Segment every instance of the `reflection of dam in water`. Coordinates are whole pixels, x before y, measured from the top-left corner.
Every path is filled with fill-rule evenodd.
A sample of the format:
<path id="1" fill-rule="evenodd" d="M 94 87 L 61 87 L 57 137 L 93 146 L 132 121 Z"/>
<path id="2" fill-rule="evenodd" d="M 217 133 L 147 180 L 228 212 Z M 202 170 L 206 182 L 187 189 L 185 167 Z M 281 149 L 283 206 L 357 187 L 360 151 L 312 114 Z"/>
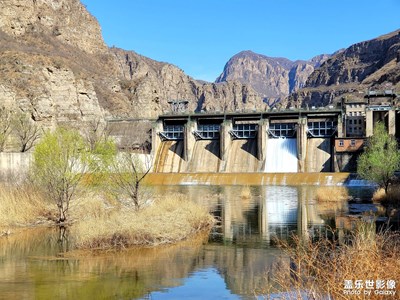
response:
<path id="1" fill-rule="evenodd" d="M 204 206 L 217 217 L 220 223 L 215 229 L 215 239 L 223 238 L 224 242 L 244 245 L 249 242 L 257 242 L 267 247 L 271 242 L 274 238 L 287 239 L 294 233 L 300 235 L 317 233 L 325 230 L 325 223 L 322 219 L 318 204 L 315 202 L 317 187 L 309 186 L 301 186 L 297 187 L 289 186 L 196 186 L 160 186 L 156 188 L 157 193 L 168 194 L 182 193 L 190 200 Z"/>
<path id="2" fill-rule="evenodd" d="M 216 114 L 172 115 L 160 116 L 153 131 L 153 150 L 155 158 L 153 171 L 157 173 L 234 173 L 257 172 L 276 173 L 331 172 L 335 171 L 335 140 L 342 135 L 341 110 L 324 110 L 299 112 L 289 111 L 276 113 L 246 114 Z"/>
<path id="3" fill-rule="evenodd" d="M 265 190 L 265 217 L 268 221 L 269 224 L 279 225 L 286 224 L 297 224 L 298 197 L 298 189 L 291 187 L 277 187 L 273 186 Z"/>

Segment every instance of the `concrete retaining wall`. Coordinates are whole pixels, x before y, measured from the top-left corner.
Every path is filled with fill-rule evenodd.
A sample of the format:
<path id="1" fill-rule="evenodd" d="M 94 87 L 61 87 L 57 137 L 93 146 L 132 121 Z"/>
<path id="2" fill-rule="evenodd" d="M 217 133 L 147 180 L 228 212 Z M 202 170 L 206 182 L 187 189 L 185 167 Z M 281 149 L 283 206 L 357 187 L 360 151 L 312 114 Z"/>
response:
<path id="1" fill-rule="evenodd" d="M 31 152 L 19 153 L 21 152 L 0 152 L 0 180 L 7 180 L 21 179 L 28 175 L 30 164 L 33 159 L 33 153 Z M 147 154 L 134 154 L 143 164 L 145 168 L 152 164 L 151 156 Z"/>
<path id="2" fill-rule="evenodd" d="M 30 164 L 33 156 L 31 152 L 19 153 L 21 152 L 2 152 L 0 155 L 0 179 L 15 178 L 21 178 L 25 177 L 28 173 Z"/>

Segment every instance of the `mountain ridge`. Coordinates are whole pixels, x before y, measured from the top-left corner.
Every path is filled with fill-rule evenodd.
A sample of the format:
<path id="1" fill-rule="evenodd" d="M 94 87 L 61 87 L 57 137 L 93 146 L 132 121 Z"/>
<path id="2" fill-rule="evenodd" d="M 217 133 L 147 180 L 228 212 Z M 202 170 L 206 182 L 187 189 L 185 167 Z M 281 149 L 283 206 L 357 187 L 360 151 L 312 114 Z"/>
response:
<path id="1" fill-rule="evenodd" d="M 265 102 L 272 106 L 276 103 L 284 99 L 292 92 L 302 87 L 305 83 L 309 75 L 330 56 L 325 54 L 318 55 L 307 61 L 301 60 L 293 61 L 289 59 L 281 57 L 272 57 L 256 53 L 250 50 L 240 52 L 235 55 L 227 62 L 221 75 L 217 78 L 215 82 L 228 82 L 231 80 L 238 80 L 244 84 L 249 84 L 254 90 L 258 92 Z"/>
<path id="2" fill-rule="evenodd" d="M 366 91 L 373 89 L 381 90 L 386 89 L 400 90 L 400 30 L 396 30 L 391 32 L 370 40 L 357 43 L 335 54 L 310 75 L 304 87 L 289 96 L 286 102 L 287 106 L 305 107 L 306 106 L 324 106 L 340 102 L 343 97 L 358 98 L 362 98 Z"/>

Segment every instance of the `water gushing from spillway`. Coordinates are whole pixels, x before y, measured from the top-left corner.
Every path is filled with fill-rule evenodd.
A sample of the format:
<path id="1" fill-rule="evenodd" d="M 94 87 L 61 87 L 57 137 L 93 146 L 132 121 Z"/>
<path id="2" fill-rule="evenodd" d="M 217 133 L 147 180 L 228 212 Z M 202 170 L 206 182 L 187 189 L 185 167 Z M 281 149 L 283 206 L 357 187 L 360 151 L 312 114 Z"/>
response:
<path id="1" fill-rule="evenodd" d="M 266 160 L 265 165 L 264 172 L 271 173 L 294 173 L 298 172 L 297 144 L 297 140 L 294 138 L 272 138 L 267 140 L 267 145 Z"/>

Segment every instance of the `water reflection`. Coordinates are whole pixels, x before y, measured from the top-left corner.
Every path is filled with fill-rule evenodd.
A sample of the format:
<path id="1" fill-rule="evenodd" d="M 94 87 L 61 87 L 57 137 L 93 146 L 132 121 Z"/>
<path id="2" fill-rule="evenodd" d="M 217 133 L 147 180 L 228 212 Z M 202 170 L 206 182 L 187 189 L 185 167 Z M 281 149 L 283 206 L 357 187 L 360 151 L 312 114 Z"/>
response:
<path id="1" fill-rule="evenodd" d="M 242 186 L 163 186 L 152 189 L 154 194 L 159 195 L 182 193 L 190 200 L 204 205 L 219 218 L 220 222 L 214 229 L 210 237 L 202 237 L 176 245 L 153 249 L 137 249 L 115 253 L 87 254 L 76 252 L 60 255 L 66 249 L 65 243 L 59 243 L 59 232 L 47 229 L 36 230 L 0 239 L 0 298 L 11 299 L 124 299 L 148 298 L 191 299 L 202 298 L 253 299 L 254 291 L 263 289 L 266 284 L 265 272 L 278 257 L 287 260 L 282 252 L 274 246 L 276 238 L 287 239 L 293 232 L 303 236 L 323 231 L 327 222 L 334 217 L 335 211 L 331 207 L 323 208 L 315 201 L 316 187 Z M 281 268 L 279 272 L 289 272 Z M 339 209 L 346 209 L 345 205 Z"/>
<path id="2" fill-rule="evenodd" d="M 211 241 L 219 241 L 227 244 L 231 243 L 236 245 L 268 248 L 275 239 L 286 239 L 293 233 L 301 235 L 323 229 L 327 221 L 334 216 L 336 211 L 343 211 L 347 209 L 343 202 L 337 202 L 337 209 L 333 209 L 332 202 L 324 208 L 319 209 L 320 204 L 316 204 L 315 195 L 318 187 L 305 186 L 301 187 L 281 186 L 256 186 L 252 187 L 244 186 L 181 186 L 167 187 L 163 186 L 156 192 L 166 194 L 183 193 L 191 200 L 207 207 L 220 221 L 220 226 L 215 228 Z"/>

